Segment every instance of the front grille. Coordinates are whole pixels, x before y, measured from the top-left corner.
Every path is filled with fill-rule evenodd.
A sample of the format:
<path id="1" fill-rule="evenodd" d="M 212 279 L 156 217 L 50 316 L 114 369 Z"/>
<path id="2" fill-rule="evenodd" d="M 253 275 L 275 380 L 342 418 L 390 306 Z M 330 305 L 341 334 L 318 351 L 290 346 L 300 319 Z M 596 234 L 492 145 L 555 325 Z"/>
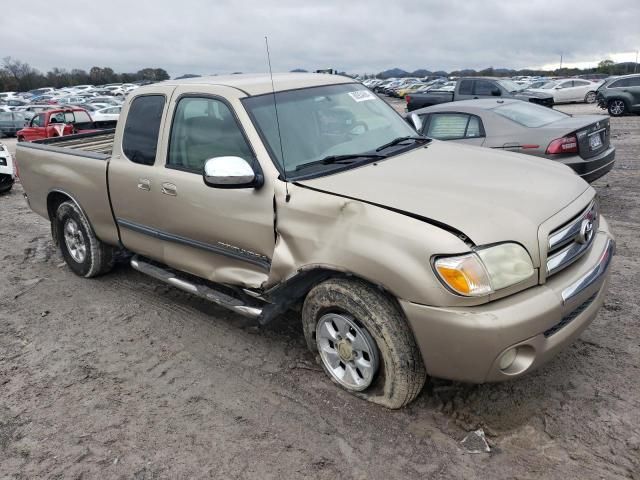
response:
<path id="1" fill-rule="evenodd" d="M 597 292 L 589 298 L 575 309 L 561 319 L 561 321 L 554 325 L 543 333 L 546 338 L 551 336 L 566 326 L 588 308 L 595 298 L 597 294 Z"/>
<path id="2" fill-rule="evenodd" d="M 567 267 L 580 258 L 591 246 L 598 228 L 598 218 L 597 204 L 594 200 L 588 207 L 577 216 L 564 225 L 553 231 L 548 238 L 547 271 L 547 276 L 550 276 Z"/>

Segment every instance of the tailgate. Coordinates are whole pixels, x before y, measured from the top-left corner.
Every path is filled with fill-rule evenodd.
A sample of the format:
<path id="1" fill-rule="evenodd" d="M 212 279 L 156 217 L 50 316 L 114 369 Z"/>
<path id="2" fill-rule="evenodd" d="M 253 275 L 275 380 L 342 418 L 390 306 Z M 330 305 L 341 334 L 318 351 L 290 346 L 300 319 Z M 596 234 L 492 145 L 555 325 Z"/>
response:
<path id="1" fill-rule="evenodd" d="M 610 143 L 610 123 L 608 118 L 593 123 L 575 132 L 578 140 L 578 148 L 580 156 L 584 159 L 588 159 L 597 155 L 608 148 Z"/>

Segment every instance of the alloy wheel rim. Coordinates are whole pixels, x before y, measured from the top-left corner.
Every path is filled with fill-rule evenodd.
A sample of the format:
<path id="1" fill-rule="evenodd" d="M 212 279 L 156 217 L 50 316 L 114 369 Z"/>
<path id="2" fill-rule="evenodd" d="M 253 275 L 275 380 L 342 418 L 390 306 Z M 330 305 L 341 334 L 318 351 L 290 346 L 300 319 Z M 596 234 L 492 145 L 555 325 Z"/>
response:
<path id="1" fill-rule="evenodd" d="M 617 114 L 621 114 L 624 110 L 624 105 L 622 101 L 617 100 L 613 102 L 612 101 L 612 105 L 611 109 L 612 113 Z"/>
<path id="2" fill-rule="evenodd" d="M 596 98 L 596 94 L 592 92 L 591 92 L 587 94 L 586 101 L 588 103 L 595 103 Z"/>
<path id="3" fill-rule="evenodd" d="M 73 260 L 79 263 L 83 263 L 86 257 L 86 244 L 84 236 L 75 220 L 68 218 L 64 225 L 64 238 L 67 249 Z"/>
<path id="4" fill-rule="evenodd" d="M 334 380 L 349 390 L 360 391 L 370 386 L 378 369 L 379 355 L 377 347 L 369 333 L 355 322 L 353 318 L 346 314 L 330 313 L 322 316 L 318 322 L 316 329 L 316 343 L 321 358 L 327 370 Z"/>

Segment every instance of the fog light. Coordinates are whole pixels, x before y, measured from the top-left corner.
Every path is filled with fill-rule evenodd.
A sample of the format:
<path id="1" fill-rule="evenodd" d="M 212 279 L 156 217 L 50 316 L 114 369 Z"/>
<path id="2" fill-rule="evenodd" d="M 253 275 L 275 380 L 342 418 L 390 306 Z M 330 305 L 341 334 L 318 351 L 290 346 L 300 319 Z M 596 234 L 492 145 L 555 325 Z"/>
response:
<path id="1" fill-rule="evenodd" d="M 517 354 L 517 348 L 511 348 L 504 353 L 500 358 L 499 363 L 499 367 L 501 370 L 505 370 L 509 368 L 514 362 L 516 358 Z"/>

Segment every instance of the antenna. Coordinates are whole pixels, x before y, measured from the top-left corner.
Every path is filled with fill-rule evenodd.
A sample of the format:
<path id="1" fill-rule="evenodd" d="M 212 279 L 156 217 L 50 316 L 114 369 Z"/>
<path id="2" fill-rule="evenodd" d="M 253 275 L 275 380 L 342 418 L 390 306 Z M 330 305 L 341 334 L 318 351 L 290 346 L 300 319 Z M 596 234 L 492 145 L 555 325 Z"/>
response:
<path id="1" fill-rule="evenodd" d="M 288 185 L 285 160 L 282 141 L 281 131 L 280 127 L 279 120 L 276 95 L 271 64 L 268 40 L 268 36 L 265 36 L 265 40 L 267 55 L 269 70 L 270 78 L 272 87 L 272 91 L 275 114 L 280 148 L 281 156 L 283 167 L 283 174 L 285 183 L 286 195 L 286 200 L 288 203 L 290 196 L 288 189 Z"/>

